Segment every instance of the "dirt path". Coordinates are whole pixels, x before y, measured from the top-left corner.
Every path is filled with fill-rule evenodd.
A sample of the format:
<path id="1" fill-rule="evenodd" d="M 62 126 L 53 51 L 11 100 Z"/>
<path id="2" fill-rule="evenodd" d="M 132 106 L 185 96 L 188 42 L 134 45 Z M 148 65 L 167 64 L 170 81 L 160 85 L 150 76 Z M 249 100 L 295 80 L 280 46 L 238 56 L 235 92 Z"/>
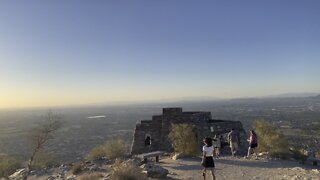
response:
<path id="1" fill-rule="evenodd" d="M 299 180 L 320 180 L 319 167 L 303 166 L 296 162 L 279 160 L 274 160 L 270 161 L 266 160 L 250 160 L 239 158 L 224 157 L 216 160 L 215 159 L 216 169 L 215 173 L 218 180 L 224 179 L 229 180 L 237 180 L 241 179 L 246 180 L 254 179 L 277 180 L 284 180 L 288 179 Z M 161 160 L 161 166 L 169 170 L 168 180 L 180 179 L 187 180 L 199 180 L 203 179 L 202 174 L 202 169 L 200 166 L 200 158 L 183 158 L 185 159 L 173 160 L 168 158 Z"/>

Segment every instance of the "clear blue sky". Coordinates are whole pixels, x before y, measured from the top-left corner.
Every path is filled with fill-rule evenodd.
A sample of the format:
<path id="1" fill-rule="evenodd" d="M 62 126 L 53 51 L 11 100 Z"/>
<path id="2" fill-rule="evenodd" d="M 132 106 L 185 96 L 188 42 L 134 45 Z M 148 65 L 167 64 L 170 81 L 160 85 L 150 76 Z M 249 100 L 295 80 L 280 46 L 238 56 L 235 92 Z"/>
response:
<path id="1" fill-rule="evenodd" d="M 37 106 L 45 106 L 107 102 L 140 101 L 184 97 L 207 96 L 227 98 L 249 96 L 260 96 L 293 92 L 320 92 L 320 0 L 268 0 L 264 1 L 250 0 L 213 1 L 161 0 L 130 0 L 86 1 L 72 0 L 32 1 L 2 0 L 0 4 L 0 100 L 0 107 Z"/>

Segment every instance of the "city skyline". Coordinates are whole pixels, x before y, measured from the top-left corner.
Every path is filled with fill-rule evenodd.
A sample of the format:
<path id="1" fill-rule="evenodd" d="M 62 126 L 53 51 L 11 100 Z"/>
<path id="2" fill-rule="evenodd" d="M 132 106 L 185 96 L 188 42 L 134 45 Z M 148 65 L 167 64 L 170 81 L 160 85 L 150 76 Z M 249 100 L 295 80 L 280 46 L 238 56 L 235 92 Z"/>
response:
<path id="1" fill-rule="evenodd" d="M 1 1 L 0 9 L 0 108 L 46 106 L 79 105 L 101 103 L 137 102 L 186 97 L 207 97 L 228 98 L 264 96 L 287 93 L 320 92 L 320 33 L 319 10 L 320 2 L 316 1 L 237 1 L 220 2 L 216 1 L 205 1 L 201 3 L 193 1 L 166 1 L 37 1 Z"/>

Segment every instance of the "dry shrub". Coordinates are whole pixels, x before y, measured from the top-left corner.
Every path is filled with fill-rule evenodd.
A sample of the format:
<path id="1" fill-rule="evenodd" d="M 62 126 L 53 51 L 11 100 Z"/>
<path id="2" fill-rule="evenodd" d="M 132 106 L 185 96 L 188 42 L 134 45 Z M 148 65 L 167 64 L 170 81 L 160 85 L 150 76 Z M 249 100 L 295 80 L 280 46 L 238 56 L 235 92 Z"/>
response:
<path id="1" fill-rule="evenodd" d="M 14 158 L 6 155 L 0 155 L 0 180 L 1 178 L 2 177 L 7 178 L 9 176 L 13 173 L 15 172 L 15 170 L 20 168 L 21 167 L 19 162 Z"/>
<path id="2" fill-rule="evenodd" d="M 89 174 L 84 174 L 78 177 L 79 180 L 98 180 L 102 178 L 104 176 L 100 173 L 87 173 Z"/>
<path id="3" fill-rule="evenodd" d="M 194 126 L 190 124 L 186 124 L 184 123 L 182 124 L 172 124 L 170 133 L 169 134 L 169 138 L 174 149 L 176 153 L 178 153 L 187 156 L 194 156 L 198 155 L 199 151 L 198 149 L 198 145 L 196 137 L 194 130 Z"/>
<path id="4" fill-rule="evenodd" d="M 83 165 L 80 163 L 76 163 L 72 166 L 71 171 L 72 173 L 76 175 L 77 174 L 78 174 L 82 171 Z"/>
<path id="5" fill-rule="evenodd" d="M 146 174 L 141 171 L 143 170 L 131 162 L 118 162 L 120 161 L 116 162 L 112 168 L 112 171 L 111 180 L 147 180 L 148 178 Z"/>
<path id="6" fill-rule="evenodd" d="M 106 157 L 106 153 L 104 148 L 105 147 L 101 145 L 101 146 L 96 147 L 92 149 L 89 153 L 87 158 L 90 160 L 95 160 L 100 159 L 104 157 Z"/>
<path id="7" fill-rule="evenodd" d="M 33 163 L 32 161 L 31 168 L 34 169 L 40 169 L 48 167 L 52 167 L 53 166 L 58 165 L 58 161 L 57 161 L 55 156 L 54 155 L 50 153 L 46 153 L 46 152 L 41 150 L 41 151 L 38 152 L 34 158 Z"/>
<path id="8" fill-rule="evenodd" d="M 107 141 L 105 145 L 104 144 L 105 150 L 105 151 L 107 158 L 111 159 L 122 158 L 124 157 L 127 152 L 128 147 L 125 141 L 120 139 L 116 139 L 118 140 L 113 140 Z"/>
<path id="9" fill-rule="evenodd" d="M 268 122 L 264 120 L 258 120 L 254 122 L 254 126 L 253 127 L 259 138 L 258 142 L 259 144 L 257 149 L 261 152 L 269 152 L 269 153 L 272 157 L 285 158 L 283 159 L 289 158 L 290 155 L 289 144 L 287 140 L 284 136 L 275 126 Z"/>
<path id="10" fill-rule="evenodd" d="M 294 146 L 290 148 L 290 154 L 291 158 L 294 158 L 292 159 L 297 160 L 301 162 L 301 163 L 305 163 L 306 159 L 307 161 L 308 156 L 303 153 L 303 149 L 296 146 Z"/>
<path id="11" fill-rule="evenodd" d="M 111 140 L 106 142 L 105 144 L 92 149 L 88 155 L 88 159 L 90 160 L 94 160 L 102 158 L 102 157 L 106 157 L 110 159 L 123 158 L 126 154 L 128 150 L 128 147 L 125 141 L 120 139 L 114 139 L 116 140 Z"/>

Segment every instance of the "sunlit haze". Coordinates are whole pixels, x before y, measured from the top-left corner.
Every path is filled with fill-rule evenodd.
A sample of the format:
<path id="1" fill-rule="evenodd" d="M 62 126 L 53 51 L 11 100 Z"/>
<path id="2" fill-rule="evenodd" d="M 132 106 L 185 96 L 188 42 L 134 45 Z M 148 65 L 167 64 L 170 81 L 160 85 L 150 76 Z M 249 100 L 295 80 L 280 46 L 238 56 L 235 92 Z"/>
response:
<path id="1" fill-rule="evenodd" d="M 185 0 L 137 1 L 128 0 L 90 1 L 63 0 L 47 1 L 21 1 L 2 0 L 0 6 L 0 108 L 72 105 L 152 101 L 190 97 L 232 98 L 239 97 L 253 97 L 287 93 L 320 92 L 320 1 L 314 0 L 303 1 L 299 0 L 238 1 L 189 1 Z"/>

